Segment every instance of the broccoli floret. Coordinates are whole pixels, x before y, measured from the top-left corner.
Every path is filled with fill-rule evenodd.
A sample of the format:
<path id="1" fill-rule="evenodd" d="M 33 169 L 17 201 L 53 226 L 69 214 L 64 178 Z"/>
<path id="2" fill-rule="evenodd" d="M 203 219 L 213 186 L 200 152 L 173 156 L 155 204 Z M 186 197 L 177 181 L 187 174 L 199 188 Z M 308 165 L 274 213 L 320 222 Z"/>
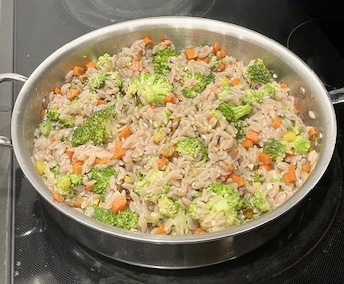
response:
<path id="1" fill-rule="evenodd" d="M 111 61 L 111 55 L 107 53 L 106 53 L 102 55 L 97 59 L 96 66 L 98 69 L 105 65 L 107 63 Z"/>
<path id="2" fill-rule="evenodd" d="M 271 156 L 273 160 L 277 160 L 283 157 L 286 152 L 288 147 L 286 142 L 280 139 L 272 138 L 265 142 L 263 146 L 263 151 Z"/>
<path id="3" fill-rule="evenodd" d="M 258 59 L 251 60 L 246 67 L 245 70 L 249 83 L 262 83 L 264 84 L 272 81 L 272 74 L 270 70 L 266 67 L 262 59 L 258 57 Z"/>
<path id="4" fill-rule="evenodd" d="M 155 115 L 155 116 L 157 120 L 154 120 L 152 123 L 153 127 L 156 129 L 161 127 L 166 126 L 166 125 L 169 121 L 171 119 L 172 113 L 169 109 L 165 108 L 163 108 L 160 113 Z"/>
<path id="5" fill-rule="evenodd" d="M 59 122 L 60 123 L 62 127 L 67 128 L 75 127 L 74 126 L 74 119 L 72 118 L 68 118 L 70 119 L 60 119 Z"/>
<path id="6" fill-rule="evenodd" d="M 44 122 L 40 123 L 39 128 L 42 134 L 47 137 L 53 129 L 54 128 L 52 123 L 49 121 L 42 121 Z"/>
<path id="7" fill-rule="evenodd" d="M 94 211 L 92 218 L 106 224 L 110 225 L 124 229 L 131 230 L 137 230 L 138 228 L 138 221 L 139 217 L 138 214 L 132 211 L 128 210 L 120 211 L 116 214 L 113 212 L 105 208 L 100 207 L 96 205 L 93 205 Z"/>
<path id="8" fill-rule="evenodd" d="M 115 226 L 121 228 L 128 230 L 136 230 L 138 229 L 138 225 L 139 215 L 136 213 L 130 210 L 122 210 L 124 211 L 119 211 L 116 215 Z"/>
<path id="9" fill-rule="evenodd" d="M 170 218 L 174 218 L 177 214 L 180 207 L 178 201 L 168 197 L 166 194 L 161 194 L 157 202 L 159 213 Z"/>
<path id="10" fill-rule="evenodd" d="M 222 90 L 221 92 L 217 94 L 218 99 L 222 101 L 226 101 L 228 100 L 228 96 L 232 95 L 231 94 L 232 88 L 232 84 L 229 83 L 224 85 Z"/>
<path id="11" fill-rule="evenodd" d="M 113 133 L 113 124 L 114 124 L 112 120 L 114 115 L 114 106 L 110 106 L 108 107 L 96 112 L 94 112 L 80 125 L 74 130 L 72 137 L 71 142 L 73 146 L 79 146 L 89 141 L 93 141 L 94 144 L 100 144 L 104 143 L 107 139 L 111 137 Z"/>
<path id="12" fill-rule="evenodd" d="M 238 106 L 234 106 L 226 102 L 221 102 L 218 108 L 218 109 L 224 116 L 229 123 L 238 121 L 238 120 L 247 115 L 251 112 L 252 107 L 251 106 L 247 104 Z"/>
<path id="13" fill-rule="evenodd" d="M 75 194 L 75 186 L 80 185 L 82 182 L 83 178 L 81 174 L 80 174 L 67 173 L 67 174 L 62 176 L 57 180 L 56 185 L 56 189 L 55 191 L 60 194 L 66 198 L 72 198 Z"/>
<path id="14" fill-rule="evenodd" d="M 99 89 L 103 87 L 108 77 L 108 74 L 106 73 L 95 73 L 90 76 L 87 83 L 89 86 L 91 92 L 93 92 L 97 89 Z"/>
<path id="15" fill-rule="evenodd" d="M 170 94 L 173 90 L 173 86 L 163 75 L 154 73 L 142 72 L 131 81 L 127 90 L 128 94 L 134 95 L 138 95 L 138 97 L 142 104 L 146 105 L 152 103 L 163 103 L 166 96 Z"/>
<path id="16" fill-rule="evenodd" d="M 176 149 L 179 154 L 190 156 L 195 158 L 195 154 L 201 155 L 201 160 L 206 161 L 208 160 L 207 148 L 206 147 L 203 142 L 203 141 L 198 138 L 194 137 L 187 137 L 177 143 L 176 148 Z"/>
<path id="17" fill-rule="evenodd" d="M 162 178 L 164 174 L 164 171 L 155 171 L 148 175 L 146 176 L 142 176 L 140 175 L 139 179 L 134 188 L 134 192 L 139 195 L 143 194 L 145 190 L 144 189 L 150 185 L 152 183 L 157 180 Z"/>
<path id="18" fill-rule="evenodd" d="M 58 121 L 59 119 L 60 113 L 59 115 L 58 109 L 48 108 L 46 112 L 47 118 L 48 119 L 51 121 Z"/>
<path id="19" fill-rule="evenodd" d="M 169 48 L 165 48 L 165 49 L 159 51 L 154 54 L 153 57 L 154 71 L 157 73 L 161 74 L 165 74 L 165 75 L 170 72 L 170 67 L 168 66 L 170 58 L 171 57 L 180 55 L 181 53 L 180 51 Z"/>
<path id="20" fill-rule="evenodd" d="M 311 146 L 311 142 L 306 137 L 302 136 L 297 136 L 293 142 L 293 146 L 295 151 L 296 152 L 300 154 L 307 154 Z"/>
<path id="21" fill-rule="evenodd" d="M 245 207 L 255 208 L 259 210 L 259 211 L 263 213 L 268 212 L 271 208 L 271 207 L 267 199 L 265 194 L 261 191 L 260 190 L 256 190 L 253 194 L 244 201 L 245 205 Z"/>
<path id="22" fill-rule="evenodd" d="M 92 190 L 93 192 L 99 194 L 104 195 L 104 194 L 109 183 L 110 179 L 112 176 L 116 177 L 117 175 L 115 171 L 113 166 L 108 166 L 104 168 L 99 168 L 95 167 L 91 169 L 90 174 L 91 172 L 91 179 L 96 181 L 95 182 L 95 183 Z"/>
<path id="23" fill-rule="evenodd" d="M 88 84 L 91 92 L 95 92 L 96 89 L 98 89 L 102 88 L 107 80 L 112 79 L 113 79 L 116 84 L 117 87 L 121 88 L 123 83 L 122 77 L 121 76 L 119 72 L 115 71 L 114 72 L 98 73 L 96 73 L 90 76 L 88 80 Z"/>
<path id="24" fill-rule="evenodd" d="M 264 97 L 271 97 L 275 96 L 276 92 L 276 90 L 273 86 L 272 84 L 266 84 L 262 86 L 257 90 L 249 89 L 242 95 L 241 102 L 245 104 L 253 105 L 255 103 L 262 103 Z"/>
<path id="25" fill-rule="evenodd" d="M 242 201 L 239 192 L 232 185 L 219 183 L 220 182 L 214 182 L 204 189 L 212 193 L 206 201 L 200 200 L 198 198 L 194 199 L 192 203 L 188 206 L 188 216 L 197 221 L 202 225 L 205 218 L 207 218 L 208 214 L 204 214 L 205 208 L 216 214 L 222 214 L 226 219 L 227 223 L 226 227 L 239 224 L 242 222 L 239 218 L 238 212 L 242 206 Z M 209 227 L 208 230 L 212 230 Z"/>
<path id="26" fill-rule="evenodd" d="M 184 87 L 182 90 L 182 94 L 187 98 L 194 98 L 206 88 L 208 84 L 212 82 L 214 78 L 214 76 L 212 73 L 208 75 L 203 74 L 198 72 L 194 74 L 188 72 L 187 71 L 185 80 L 187 80 L 191 78 L 197 79 L 197 83 L 192 87 Z"/>
<path id="27" fill-rule="evenodd" d="M 60 172 L 60 165 L 57 165 L 53 167 L 49 170 L 55 175 L 58 175 Z"/>

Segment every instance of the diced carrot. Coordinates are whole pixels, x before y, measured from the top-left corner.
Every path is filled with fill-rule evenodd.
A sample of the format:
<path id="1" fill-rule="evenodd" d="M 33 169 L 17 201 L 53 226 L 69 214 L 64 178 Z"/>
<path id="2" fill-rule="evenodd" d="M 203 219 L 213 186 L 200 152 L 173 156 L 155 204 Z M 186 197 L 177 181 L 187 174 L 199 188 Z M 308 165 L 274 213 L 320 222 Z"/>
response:
<path id="1" fill-rule="evenodd" d="M 121 130 L 119 134 L 119 138 L 122 139 L 122 138 L 124 139 L 129 137 L 132 133 L 132 131 L 129 126 L 127 126 Z"/>
<path id="2" fill-rule="evenodd" d="M 160 224 L 156 232 L 156 234 L 160 235 L 165 234 L 166 234 L 164 226 L 164 224 Z"/>
<path id="3" fill-rule="evenodd" d="M 65 152 L 69 158 L 70 159 L 72 159 L 72 157 L 74 153 L 74 151 L 68 148 L 66 148 Z"/>
<path id="4" fill-rule="evenodd" d="M 190 60 L 195 59 L 195 49 L 193 48 L 187 48 L 185 51 L 186 57 L 189 61 Z"/>
<path id="5" fill-rule="evenodd" d="M 233 164 L 231 163 L 227 165 L 227 168 L 229 172 L 232 172 L 235 168 Z"/>
<path id="6" fill-rule="evenodd" d="M 57 140 L 53 137 L 49 137 L 49 141 L 51 144 L 55 142 Z"/>
<path id="7" fill-rule="evenodd" d="M 164 100 L 164 104 L 170 103 L 174 103 L 175 99 L 175 95 L 171 94 L 173 95 L 170 95 L 166 96 Z"/>
<path id="8" fill-rule="evenodd" d="M 104 99 L 98 99 L 97 101 L 97 105 L 103 105 L 105 103 Z"/>
<path id="9" fill-rule="evenodd" d="M 122 142 L 119 142 L 115 144 L 113 159 L 119 159 L 123 158 L 125 154 L 125 150 L 122 147 Z"/>
<path id="10" fill-rule="evenodd" d="M 152 46 L 153 44 L 153 39 L 149 36 L 145 36 L 143 39 L 144 42 L 146 46 Z"/>
<path id="11" fill-rule="evenodd" d="M 259 139 L 259 133 L 250 129 L 251 130 L 248 130 L 246 134 L 246 138 L 251 140 L 254 142 L 252 143 L 257 143 Z"/>
<path id="12" fill-rule="evenodd" d="M 45 113 L 45 109 L 43 107 L 40 111 L 40 112 L 39 116 L 41 120 L 44 118 Z"/>
<path id="13" fill-rule="evenodd" d="M 309 138 L 315 138 L 316 134 L 316 129 L 312 127 L 312 128 L 309 129 L 308 134 Z"/>
<path id="14" fill-rule="evenodd" d="M 161 170 L 165 168 L 168 163 L 169 160 L 168 159 L 166 156 L 162 156 L 158 161 L 158 169 Z"/>
<path id="15" fill-rule="evenodd" d="M 302 165 L 302 170 L 306 172 L 310 172 L 311 170 L 311 164 L 309 163 L 305 163 L 307 164 Z"/>
<path id="16" fill-rule="evenodd" d="M 242 146 L 246 149 L 250 149 L 249 148 L 253 147 L 254 143 L 251 139 L 250 139 L 245 138 L 247 139 L 243 140 L 242 144 L 241 142 Z"/>
<path id="17" fill-rule="evenodd" d="M 73 65 L 73 75 L 75 76 L 79 76 L 83 74 L 84 72 L 84 68 L 80 66 L 75 65 L 74 67 Z"/>
<path id="18" fill-rule="evenodd" d="M 55 94 L 62 94 L 62 92 L 60 88 L 57 87 L 56 86 L 53 90 Z"/>
<path id="19" fill-rule="evenodd" d="M 151 103 L 150 105 L 152 109 L 154 109 L 158 106 L 154 103 Z"/>
<path id="20" fill-rule="evenodd" d="M 296 178 L 295 165 L 292 163 L 289 164 L 289 169 L 283 176 L 283 180 L 287 183 L 292 183 L 296 181 Z"/>
<path id="21" fill-rule="evenodd" d="M 282 118 L 279 116 L 275 116 L 272 122 L 272 127 L 276 129 L 282 124 Z"/>
<path id="22" fill-rule="evenodd" d="M 199 227 L 194 230 L 194 234 L 202 234 L 206 232 L 203 228 Z"/>
<path id="23" fill-rule="evenodd" d="M 133 59 L 139 61 L 141 60 L 142 56 L 140 52 L 138 53 L 133 55 Z"/>
<path id="24" fill-rule="evenodd" d="M 109 158 L 96 158 L 93 164 L 106 164 L 110 162 L 112 160 Z"/>
<path id="25" fill-rule="evenodd" d="M 90 192 L 91 192 L 94 186 L 94 184 L 90 183 L 92 184 L 89 184 L 85 185 L 85 191 Z"/>
<path id="26" fill-rule="evenodd" d="M 270 171 L 272 168 L 272 164 L 262 164 L 258 167 L 263 168 L 267 171 Z"/>
<path id="27" fill-rule="evenodd" d="M 263 164 L 271 164 L 272 162 L 272 157 L 268 154 L 264 152 L 259 152 L 258 157 L 259 161 Z"/>
<path id="28" fill-rule="evenodd" d="M 56 192 L 53 192 L 53 200 L 56 201 L 60 202 L 64 202 L 65 198 L 63 197 L 64 196 Z"/>
<path id="29" fill-rule="evenodd" d="M 245 179 L 242 177 L 233 173 L 228 176 L 232 179 L 232 181 L 238 185 L 238 187 L 241 187 L 245 185 L 246 183 Z"/>
<path id="30" fill-rule="evenodd" d="M 284 82 L 283 82 L 280 84 L 281 88 L 287 88 L 288 86 L 288 84 Z"/>
<path id="31" fill-rule="evenodd" d="M 220 49 L 220 44 L 218 42 L 214 42 L 213 45 L 213 53 L 216 54 Z"/>
<path id="32" fill-rule="evenodd" d="M 214 85 L 210 87 L 210 91 L 215 93 L 218 89 L 218 86 Z"/>
<path id="33" fill-rule="evenodd" d="M 239 149 L 238 148 L 234 148 L 232 151 L 232 155 L 235 159 L 237 157 L 239 153 Z"/>
<path id="34" fill-rule="evenodd" d="M 82 174 L 82 171 L 83 161 L 77 160 L 73 160 L 72 163 L 72 172 L 75 174 Z"/>
<path id="35" fill-rule="evenodd" d="M 221 72 L 225 70 L 226 66 L 224 63 L 220 63 L 217 70 L 219 72 Z"/>
<path id="36" fill-rule="evenodd" d="M 292 183 L 296 181 L 296 174 L 294 170 L 290 170 L 286 172 L 283 176 L 283 180 L 287 183 Z"/>
<path id="37" fill-rule="evenodd" d="M 85 66 L 87 69 L 90 68 L 95 68 L 96 66 L 96 62 L 94 61 L 90 61 L 86 63 Z"/>
<path id="38" fill-rule="evenodd" d="M 124 211 L 126 208 L 128 202 L 127 199 L 125 195 L 121 195 L 115 198 L 111 207 L 112 211 L 116 214 L 120 211 Z"/>
<path id="39" fill-rule="evenodd" d="M 140 61 L 136 60 L 133 60 L 131 65 L 131 69 L 134 71 L 139 71 L 140 69 Z"/>
<path id="40" fill-rule="evenodd" d="M 217 52 L 217 56 L 219 60 L 220 59 L 224 58 L 227 54 L 227 52 L 225 50 L 221 49 Z"/>
<path id="41" fill-rule="evenodd" d="M 201 59 L 201 57 L 197 57 L 196 60 L 197 61 L 202 61 L 206 63 L 210 62 L 209 61 L 209 57 L 207 55 L 206 57 L 202 57 Z"/>
<path id="42" fill-rule="evenodd" d="M 67 98 L 70 100 L 72 100 L 78 95 L 80 91 L 79 90 L 75 88 L 72 88 L 68 90 Z"/>
<path id="43" fill-rule="evenodd" d="M 239 85 L 241 81 L 240 78 L 233 78 L 231 82 L 233 86 Z"/>

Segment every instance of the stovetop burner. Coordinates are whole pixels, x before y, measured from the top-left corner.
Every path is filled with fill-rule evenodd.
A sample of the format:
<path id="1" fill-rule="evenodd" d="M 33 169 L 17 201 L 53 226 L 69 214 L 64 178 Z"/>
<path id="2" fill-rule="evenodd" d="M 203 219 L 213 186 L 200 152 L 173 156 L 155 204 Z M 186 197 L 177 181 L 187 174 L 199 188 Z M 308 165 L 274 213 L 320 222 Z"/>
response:
<path id="1" fill-rule="evenodd" d="M 91 27 L 98 28 L 111 24 L 131 19 L 155 16 L 171 15 L 190 16 L 203 16 L 214 4 L 216 0 L 146 0 L 142 1 L 138 0 L 85 0 L 63 0 L 62 2 L 66 10 L 74 17 L 81 22 Z"/>
<path id="2" fill-rule="evenodd" d="M 287 47 L 302 58 L 318 75 L 328 89 L 331 90 L 340 88 L 344 86 L 344 45 L 343 47 L 344 36 L 343 32 L 344 28 L 344 17 L 328 17 L 324 18 L 313 19 L 303 22 L 294 28 L 290 34 L 287 41 Z"/>

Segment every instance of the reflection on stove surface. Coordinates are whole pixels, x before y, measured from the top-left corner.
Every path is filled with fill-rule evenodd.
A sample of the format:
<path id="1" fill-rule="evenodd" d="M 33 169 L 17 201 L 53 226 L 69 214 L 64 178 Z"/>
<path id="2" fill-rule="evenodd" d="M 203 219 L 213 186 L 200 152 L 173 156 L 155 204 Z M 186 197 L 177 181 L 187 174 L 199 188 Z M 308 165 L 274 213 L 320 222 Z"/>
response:
<path id="1" fill-rule="evenodd" d="M 15 269 L 15 277 L 16 283 L 33 283 L 37 281 L 41 283 L 66 283 L 108 283 L 163 283 L 167 281 L 171 283 L 179 283 L 187 278 L 192 283 L 199 283 L 205 279 L 212 279 L 213 283 L 245 283 L 250 282 L 259 283 L 263 280 L 265 284 L 272 277 L 278 277 L 289 270 L 300 266 L 301 261 L 312 253 L 322 240 L 338 215 L 343 186 L 341 176 L 341 167 L 338 153 L 336 152 L 328 169 L 319 183 L 297 209 L 298 213 L 296 218 L 281 234 L 256 250 L 239 258 L 219 264 L 201 268 L 182 270 L 163 270 L 143 268 L 122 263 L 108 258 L 86 248 L 71 238 L 58 226 L 45 209 L 45 202 L 37 198 L 27 179 L 23 178 L 20 169 L 17 174 L 18 180 L 16 213 L 17 219 L 15 260 L 17 258 L 17 265 Z M 21 242 L 32 244 L 24 252 Z M 24 234 L 30 230 L 31 234 Z M 24 259 L 31 259 L 25 263 Z"/>
<path id="2" fill-rule="evenodd" d="M 201 16 L 211 9 L 216 0 L 147 0 L 143 1 L 135 0 L 83 0 L 63 0 L 62 3 L 68 13 L 81 22 L 91 27 L 96 28 L 123 21 L 132 19 L 156 16 L 172 15 L 189 16 Z"/>

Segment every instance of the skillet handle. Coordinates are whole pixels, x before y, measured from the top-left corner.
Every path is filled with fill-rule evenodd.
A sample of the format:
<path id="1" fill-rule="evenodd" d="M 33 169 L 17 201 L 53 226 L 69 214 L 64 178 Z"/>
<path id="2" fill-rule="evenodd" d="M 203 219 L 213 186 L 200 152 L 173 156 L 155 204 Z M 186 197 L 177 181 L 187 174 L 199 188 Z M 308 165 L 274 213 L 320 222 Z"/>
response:
<path id="1" fill-rule="evenodd" d="M 17 82 L 24 83 L 26 82 L 28 78 L 22 75 L 14 73 L 4 73 L 0 74 L 0 83 L 3 82 L 9 81 L 12 82 Z M 12 143 L 10 138 L 4 136 L 0 136 L 0 147 L 2 146 L 10 148 L 12 148 Z M 5 109 L 4 111 L 9 111 L 9 109 Z M 2 111 L 1 108 L 0 111 Z"/>
<path id="2" fill-rule="evenodd" d="M 344 102 L 344 87 L 341 88 L 329 91 L 328 93 L 333 104 L 336 104 Z"/>

